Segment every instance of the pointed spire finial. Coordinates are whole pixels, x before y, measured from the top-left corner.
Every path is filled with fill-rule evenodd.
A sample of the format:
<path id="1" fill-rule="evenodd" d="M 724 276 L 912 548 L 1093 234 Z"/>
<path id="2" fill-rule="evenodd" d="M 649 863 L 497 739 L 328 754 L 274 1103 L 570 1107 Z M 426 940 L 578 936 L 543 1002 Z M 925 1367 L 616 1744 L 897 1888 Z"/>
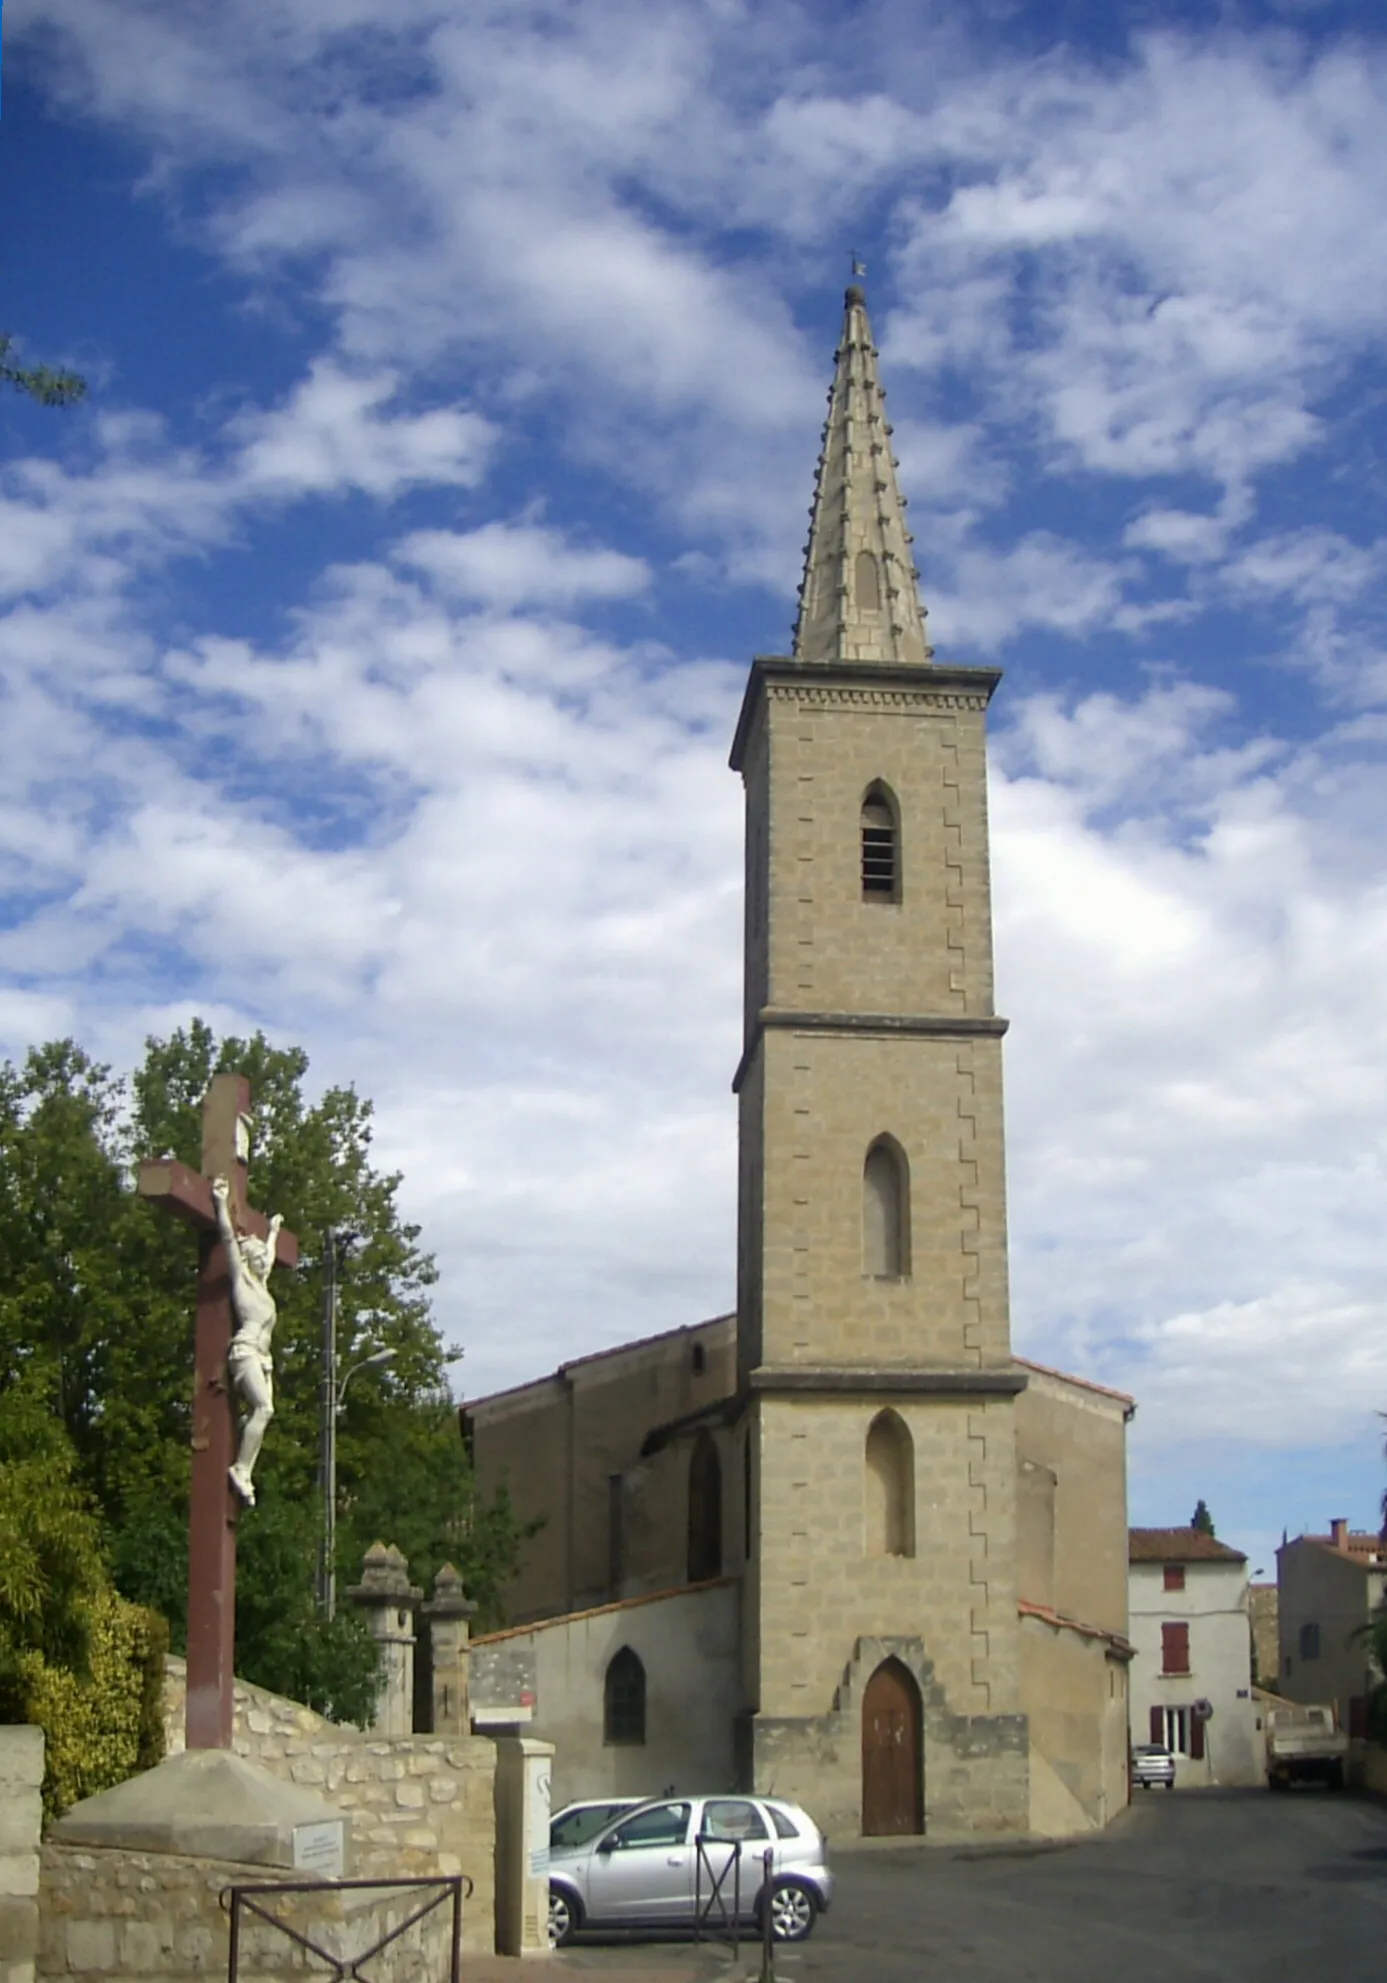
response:
<path id="1" fill-rule="evenodd" d="M 804 663 L 925 664 L 933 657 L 926 635 L 903 499 L 896 480 L 896 469 L 863 290 L 855 281 L 845 292 L 845 313 L 818 467 L 793 652 Z M 865 263 L 853 253 L 853 277 L 866 275 Z"/>

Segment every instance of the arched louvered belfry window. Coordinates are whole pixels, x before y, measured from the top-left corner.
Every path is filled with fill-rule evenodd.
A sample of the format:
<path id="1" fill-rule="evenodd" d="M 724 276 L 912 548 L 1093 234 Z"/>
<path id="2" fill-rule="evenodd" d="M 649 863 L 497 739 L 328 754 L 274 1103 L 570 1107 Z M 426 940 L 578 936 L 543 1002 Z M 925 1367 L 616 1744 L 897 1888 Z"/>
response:
<path id="1" fill-rule="evenodd" d="M 898 811 L 893 797 L 885 786 L 878 783 L 867 789 L 861 809 L 861 887 L 864 901 L 880 903 L 900 901 L 900 832 Z"/>
<path id="2" fill-rule="evenodd" d="M 607 1665 L 604 1686 L 604 1742 L 610 1746 L 640 1746 L 646 1741 L 646 1674 L 641 1658 L 628 1646 L 623 1646 Z"/>
<path id="3" fill-rule="evenodd" d="M 887 1409 L 878 1414 L 868 1430 L 865 1452 L 866 1526 L 866 1553 L 870 1556 L 914 1557 L 915 1551 L 914 1516 L 914 1468 L 913 1441 L 907 1427 L 895 1410 Z"/>
<path id="4" fill-rule="evenodd" d="M 722 1497 L 721 1464 L 716 1444 L 706 1427 L 699 1430 L 690 1459 L 687 1544 L 687 1577 L 690 1582 L 699 1582 L 720 1576 L 722 1571 Z"/>
<path id="5" fill-rule="evenodd" d="M 880 574 L 877 559 L 871 551 L 863 549 L 856 555 L 854 575 L 854 593 L 856 606 L 861 610 L 879 611 L 881 607 L 881 595 Z"/>
<path id="6" fill-rule="evenodd" d="M 898 1279 L 910 1273 L 909 1176 L 906 1156 L 894 1139 L 885 1135 L 873 1143 L 866 1156 L 863 1173 L 863 1272 L 875 1278 Z"/>

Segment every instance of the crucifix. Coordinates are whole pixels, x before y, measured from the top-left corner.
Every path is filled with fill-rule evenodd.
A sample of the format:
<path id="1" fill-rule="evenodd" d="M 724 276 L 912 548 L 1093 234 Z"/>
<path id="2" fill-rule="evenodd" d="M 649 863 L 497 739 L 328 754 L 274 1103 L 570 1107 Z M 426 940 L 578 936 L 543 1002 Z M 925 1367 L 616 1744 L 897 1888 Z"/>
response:
<path id="1" fill-rule="evenodd" d="M 270 1411 L 269 1340 L 275 1317 L 266 1286 L 274 1264 L 297 1265 L 297 1237 L 246 1204 L 246 1176 L 249 1153 L 250 1087 L 243 1075 L 214 1075 L 203 1105 L 201 1172 L 170 1158 L 140 1163 L 137 1192 L 191 1225 L 199 1235 L 189 1532 L 186 1728 L 187 1749 L 230 1749 L 233 1721 L 236 1524 L 241 1504 L 255 1498 L 250 1473 Z M 250 1410 L 238 1452 L 234 1395 L 239 1389 Z"/>

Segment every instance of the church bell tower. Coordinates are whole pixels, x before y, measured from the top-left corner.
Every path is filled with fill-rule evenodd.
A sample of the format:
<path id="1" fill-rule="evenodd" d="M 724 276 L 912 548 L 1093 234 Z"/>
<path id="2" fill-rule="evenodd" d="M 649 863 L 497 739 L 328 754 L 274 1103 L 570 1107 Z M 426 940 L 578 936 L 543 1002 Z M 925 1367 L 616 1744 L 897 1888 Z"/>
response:
<path id="1" fill-rule="evenodd" d="M 749 1553 L 744 1590 L 745 1771 L 755 1787 L 801 1798 L 829 1830 L 1024 1830 L 1027 1820 L 1027 1727 L 1018 1707 L 1013 1399 L 1023 1385 L 1009 1346 L 1001 1073 L 1002 1020 L 994 1014 L 984 724 L 998 672 L 939 664 L 930 648 L 864 293 L 849 287 L 819 461 L 793 654 L 755 660 L 731 752 L 747 793 L 744 1044 L 740 1065 L 738 1376 L 745 1404 Z"/>

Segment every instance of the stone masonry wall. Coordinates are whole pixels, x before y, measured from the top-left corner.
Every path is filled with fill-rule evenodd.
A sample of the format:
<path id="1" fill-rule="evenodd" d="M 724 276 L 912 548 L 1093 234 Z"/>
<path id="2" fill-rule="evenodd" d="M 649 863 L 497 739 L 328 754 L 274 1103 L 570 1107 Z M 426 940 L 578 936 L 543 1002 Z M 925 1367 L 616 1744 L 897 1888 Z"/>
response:
<path id="1" fill-rule="evenodd" d="M 41 1729 L 28 1726 L 0 1727 L 0 1983 L 33 1983 L 38 1934 L 39 1849 L 42 1816 L 40 1792 L 44 1768 L 44 1743 Z"/>
<path id="2" fill-rule="evenodd" d="M 447 1735 L 381 1739 L 329 1721 L 305 1707 L 238 1680 L 235 1695 L 233 1749 L 294 1782 L 316 1790 L 352 1818 L 353 1871 L 357 1874 L 467 1874 L 474 1886 L 464 1943 L 471 1950 L 480 1950 L 491 1933 L 494 1907 L 494 1744 L 482 1737 Z M 181 1751 L 185 1670 L 181 1661 L 170 1659 L 164 1697 L 169 1754 Z"/>
<path id="3" fill-rule="evenodd" d="M 384 1740 L 335 1723 L 265 1690 L 237 1682 L 233 1749 L 294 1783 L 315 1789 L 351 1819 L 350 1874 L 355 1877 L 404 1878 L 464 1874 L 474 1883 L 463 1914 L 463 1947 L 467 1953 L 489 1953 L 494 1945 L 494 1744 L 471 1736 L 415 1736 Z M 227 1884 L 261 1878 L 259 1871 L 170 1855 L 137 1854 L 53 1844 L 44 1846 L 40 1888 L 43 1919 L 38 1975 L 44 1979 L 86 1974 L 159 1977 L 172 1983 L 225 1971 L 228 1924 L 216 1897 Z M 171 1754 L 183 1748 L 184 1662 L 169 1660 L 164 1711 Z M 386 1983 L 409 1983 L 411 1955 L 404 1949 L 392 1968 L 375 1965 Z M 370 1940 L 364 1920 L 335 1924 L 354 1951 Z M 271 1968 L 244 1968 L 244 1976 L 278 1974 Z"/>
<path id="4" fill-rule="evenodd" d="M 162 1983 L 205 1983 L 228 1972 L 229 1915 L 220 1898 L 230 1886 L 276 1883 L 272 1870 L 201 1858 L 49 1844 L 43 1846 L 40 1978 L 150 1978 Z M 388 1896 L 357 1891 L 255 1897 L 272 1915 L 299 1930 L 338 1960 L 358 1957 L 427 1898 L 414 1890 Z M 368 1972 L 376 1983 L 421 1983 L 446 1973 L 452 1908 L 447 1903 L 371 1961 Z M 238 1969 L 240 1983 L 298 1983 L 307 1975 L 323 1975 L 325 1966 L 255 1916 L 243 1911 Z"/>

